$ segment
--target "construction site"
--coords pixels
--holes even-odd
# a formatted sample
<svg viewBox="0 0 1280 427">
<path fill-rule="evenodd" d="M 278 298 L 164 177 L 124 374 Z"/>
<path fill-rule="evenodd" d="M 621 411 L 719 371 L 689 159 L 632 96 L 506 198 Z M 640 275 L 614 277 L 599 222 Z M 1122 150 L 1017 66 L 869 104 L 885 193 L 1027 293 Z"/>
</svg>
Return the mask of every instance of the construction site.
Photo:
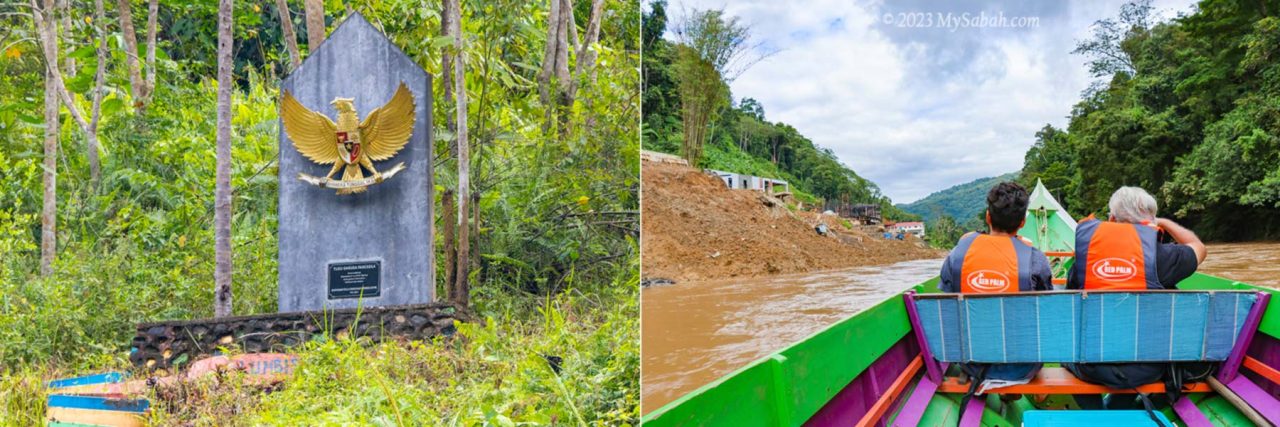
<svg viewBox="0 0 1280 427">
<path fill-rule="evenodd" d="M 720 177 L 659 155 L 649 154 L 642 160 L 642 218 L 642 275 L 648 284 L 709 280 L 806 272 L 893 263 L 901 261 L 943 257 L 944 253 L 928 247 L 921 239 L 911 235 L 902 240 L 885 240 L 882 235 L 883 225 L 859 225 L 854 221 L 784 197 L 780 198 L 766 191 L 747 189 L 730 189 Z"/>
</svg>

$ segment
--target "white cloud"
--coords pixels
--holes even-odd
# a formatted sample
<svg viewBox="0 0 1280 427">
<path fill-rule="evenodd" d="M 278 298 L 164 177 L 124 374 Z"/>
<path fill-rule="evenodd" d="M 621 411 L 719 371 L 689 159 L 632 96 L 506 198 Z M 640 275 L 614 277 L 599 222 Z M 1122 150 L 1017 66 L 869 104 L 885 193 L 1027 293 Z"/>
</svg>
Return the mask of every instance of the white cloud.
<svg viewBox="0 0 1280 427">
<path fill-rule="evenodd" d="M 950 2 L 942 6 L 826 0 L 798 4 L 768 0 L 751 0 L 726 3 L 713 0 L 674 0 L 667 10 L 673 21 L 686 9 L 721 8 L 752 26 L 755 38 L 782 50 L 744 73 L 731 85 L 735 98 L 752 97 L 763 103 L 768 120 L 789 123 L 820 146 L 832 149 L 841 161 L 875 183 L 896 202 L 908 202 L 953 185 L 1018 170 L 1036 132 L 1047 123 L 1063 128 L 1070 110 L 1091 80 L 1081 56 L 1069 54 L 1078 39 L 1087 38 L 1093 21 L 1117 15 L 1122 1 L 1098 0 L 1066 6 L 1057 3 L 1033 4 L 1011 1 L 1006 5 L 979 2 L 971 6 Z M 1037 28 L 961 28 L 951 31 L 944 29 L 898 28 L 880 22 L 885 13 L 999 13 L 1040 18 Z M 1188 8 L 1183 0 L 1157 2 L 1156 7 L 1166 16 Z"/>
</svg>

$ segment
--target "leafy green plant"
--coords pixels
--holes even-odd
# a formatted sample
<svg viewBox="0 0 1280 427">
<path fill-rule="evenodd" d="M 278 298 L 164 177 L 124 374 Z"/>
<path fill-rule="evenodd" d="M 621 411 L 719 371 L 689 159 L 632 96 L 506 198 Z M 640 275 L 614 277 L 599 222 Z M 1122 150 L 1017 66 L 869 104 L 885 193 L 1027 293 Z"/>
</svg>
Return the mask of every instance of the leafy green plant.
<svg viewBox="0 0 1280 427">
<path fill-rule="evenodd" d="M 286 425 L 545 424 L 625 425 L 639 418 L 638 219 L 639 4 L 608 0 L 595 79 L 582 84 L 574 108 L 573 129 L 562 137 L 543 134 L 539 124 L 544 112 L 534 84 L 545 35 L 545 3 L 500 0 L 465 3 L 464 28 L 473 140 L 472 181 L 479 198 L 472 273 L 473 306 L 485 322 L 460 325 L 456 338 L 427 342 L 376 342 L 322 339 L 297 350 L 305 363 L 275 393 L 264 393 L 233 376 L 220 383 L 192 383 L 179 401 L 158 405 L 151 423 L 162 425 Z M 43 67 L 32 44 L 17 44 L 17 55 L 0 55 L 0 285 L 0 425 L 41 423 L 45 381 L 129 367 L 126 358 L 137 322 L 205 318 L 213 314 L 212 206 L 214 155 L 213 4 L 161 1 L 157 89 L 145 115 L 128 109 L 124 67 L 110 67 L 100 137 L 103 149 L 102 182 L 92 187 L 78 129 L 63 125 L 58 163 L 58 252 L 52 276 L 39 276 L 42 134 Z M 236 6 L 236 84 L 233 97 L 233 185 L 234 314 L 253 314 L 277 310 L 277 85 L 287 62 L 272 1 Z M 439 38 L 439 4 L 397 0 L 351 2 L 422 67 L 437 75 L 441 50 L 452 46 Z M 454 107 L 438 96 L 434 103 L 438 187 L 456 186 L 447 120 Z M 21 31 L 32 26 L 27 16 L 7 13 L 0 20 Z M 89 29 L 76 23 L 68 40 L 83 44 Z M 110 61 L 124 60 L 112 40 Z M 560 356 L 559 374 L 547 361 Z M 80 60 L 81 75 L 94 64 Z M 331 0 L 330 13 L 344 8 Z"/>
</svg>

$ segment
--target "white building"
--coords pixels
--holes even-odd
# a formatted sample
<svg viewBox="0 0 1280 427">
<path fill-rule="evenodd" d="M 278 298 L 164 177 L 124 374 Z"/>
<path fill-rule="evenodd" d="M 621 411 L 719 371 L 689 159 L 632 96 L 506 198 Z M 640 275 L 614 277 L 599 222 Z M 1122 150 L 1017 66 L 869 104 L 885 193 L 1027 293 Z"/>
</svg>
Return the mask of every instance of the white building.
<svg viewBox="0 0 1280 427">
<path fill-rule="evenodd" d="M 923 238 L 925 233 L 925 224 L 922 222 L 900 222 L 888 227 L 889 231 L 894 232 L 901 232 L 913 234 L 918 237 Z"/>
<path fill-rule="evenodd" d="M 733 189 L 748 189 L 762 191 L 772 194 L 776 193 L 789 192 L 790 190 L 788 181 L 782 180 L 755 176 L 709 169 L 705 172 L 715 175 L 725 182 L 727 187 Z"/>
</svg>

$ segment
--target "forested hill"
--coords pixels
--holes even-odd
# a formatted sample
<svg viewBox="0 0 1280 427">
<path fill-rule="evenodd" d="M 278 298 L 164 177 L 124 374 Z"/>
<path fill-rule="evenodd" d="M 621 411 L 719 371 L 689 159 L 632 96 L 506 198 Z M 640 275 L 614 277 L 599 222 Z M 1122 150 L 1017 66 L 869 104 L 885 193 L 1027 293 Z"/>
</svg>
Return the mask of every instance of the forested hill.
<svg viewBox="0 0 1280 427">
<path fill-rule="evenodd" d="M 934 222 L 944 214 L 959 222 L 963 223 L 977 217 L 985 209 L 987 192 L 996 184 L 1003 181 L 1015 180 L 1019 177 L 1017 171 L 995 177 L 981 178 L 967 183 L 954 186 L 931 194 L 926 197 L 912 203 L 896 205 L 903 211 L 921 216 L 928 224 Z"/>
<path fill-rule="evenodd" d="M 1280 238 L 1280 15 L 1280 1 L 1204 0 L 1190 13 L 1166 22 L 1154 22 L 1148 2 L 1123 5 L 1116 18 L 1098 22 L 1091 38 L 1079 41 L 1075 52 L 1087 58 L 1096 82 L 1072 109 L 1066 130 L 1047 126 L 1037 133 L 1035 145 L 1027 152 L 1021 182 L 1032 185 L 1039 177 L 1074 216 L 1104 212 L 1110 194 L 1120 185 L 1139 185 L 1155 195 L 1160 204 L 1160 214 L 1182 220 L 1204 238 L 1216 240 L 1252 240 Z"/>
<path fill-rule="evenodd" d="M 816 145 L 793 127 L 785 123 L 768 121 L 763 104 L 749 97 L 734 103 L 722 70 L 714 68 L 715 59 L 697 51 L 689 45 L 703 45 L 697 41 L 675 42 L 662 38 L 668 24 L 666 0 L 653 1 L 642 19 L 643 64 L 642 125 L 642 145 L 644 149 L 665 152 L 693 159 L 696 166 L 788 180 L 801 200 L 815 202 L 819 199 L 882 205 L 885 216 L 896 219 L 914 219 L 913 215 L 899 211 L 874 183 L 862 177 L 840 161 L 831 150 Z M 697 11 L 673 26 L 698 29 L 702 32 L 687 31 L 685 36 L 708 38 L 731 36 L 729 42 L 745 40 L 748 29 L 718 10 Z M 707 114 L 698 117 L 698 107 Z M 687 129 L 686 122 L 696 123 Z M 686 109 L 686 102 L 695 105 Z M 701 140 L 691 144 L 692 138 Z"/>
</svg>

